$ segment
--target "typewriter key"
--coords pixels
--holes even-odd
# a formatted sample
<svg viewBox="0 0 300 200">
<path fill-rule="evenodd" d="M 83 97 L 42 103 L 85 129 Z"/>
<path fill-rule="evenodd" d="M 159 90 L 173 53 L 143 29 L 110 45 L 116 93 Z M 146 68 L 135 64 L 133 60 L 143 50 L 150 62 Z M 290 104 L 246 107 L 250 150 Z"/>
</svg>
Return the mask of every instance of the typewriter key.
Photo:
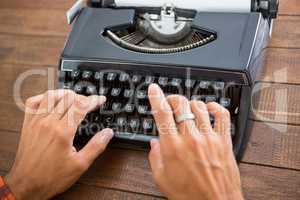
<svg viewBox="0 0 300 200">
<path fill-rule="evenodd" d="M 111 92 L 111 96 L 115 97 L 119 96 L 121 92 L 121 88 L 113 88 Z"/>
<path fill-rule="evenodd" d="M 71 79 L 73 80 L 77 80 L 75 79 L 79 78 L 80 74 L 80 71 L 79 70 L 75 70 L 71 72 Z"/>
<path fill-rule="evenodd" d="M 221 98 L 220 101 L 220 105 L 221 105 L 226 108 L 230 108 L 231 106 L 231 99 L 227 98 Z"/>
<path fill-rule="evenodd" d="M 121 82 L 125 82 L 129 80 L 129 75 L 125 73 L 122 73 L 119 78 L 120 83 Z"/>
<path fill-rule="evenodd" d="M 117 125 L 120 127 L 125 127 L 127 124 L 127 119 L 124 117 L 119 117 L 117 120 Z"/>
<path fill-rule="evenodd" d="M 213 84 L 213 88 L 216 90 L 223 90 L 225 87 L 225 83 L 223 82 L 214 82 Z"/>
<path fill-rule="evenodd" d="M 105 95 L 103 96 L 107 95 L 109 89 L 105 87 L 100 87 L 99 90 L 99 95 Z"/>
<path fill-rule="evenodd" d="M 193 88 L 196 82 L 195 80 L 187 79 L 185 82 L 185 87 L 188 88 Z"/>
<path fill-rule="evenodd" d="M 182 81 L 182 79 L 174 78 L 171 80 L 171 86 L 175 87 L 179 87 L 181 85 Z"/>
<path fill-rule="evenodd" d="M 155 81 L 155 77 L 153 76 L 146 76 L 145 80 L 145 84 L 149 85 L 153 83 Z"/>
<path fill-rule="evenodd" d="M 104 74 L 101 72 L 96 72 L 94 76 L 94 79 L 97 81 L 101 81 L 99 80 L 103 79 Z"/>
<path fill-rule="evenodd" d="M 86 80 L 88 80 L 92 78 L 93 74 L 93 72 L 89 71 L 84 71 L 82 75 L 82 78 Z"/>
<path fill-rule="evenodd" d="M 124 92 L 124 96 L 125 98 L 129 98 L 133 96 L 134 94 L 134 90 L 126 89 Z"/>
<path fill-rule="evenodd" d="M 212 95 L 207 96 L 205 97 L 205 101 L 206 103 L 215 102 L 217 101 L 217 97 Z"/>
<path fill-rule="evenodd" d="M 109 74 L 108 72 L 107 79 L 109 81 L 114 81 L 116 79 L 117 75 L 116 73 L 110 72 Z"/>
<path fill-rule="evenodd" d="M 139 99 L 146 99 L 147 95 L 147 92 L 143 90 L 139 90 L 138 92 L 137 90 L 136 97 Z"/>
<path fill-rule="evenodd" d="M 132 80 L 133 84 L 134 82 L 135 84 L 140 82 L 142 78 L 140 75 L 133 75 Z"/>
<path fill-rule="evenodd" d="M 78 94 L 82 94 L 84 90 L 84 87 L 82 83 L 77 83 L 74 87 L 74 92 Z"/>
<path fill-rule="evenodd" d="M 144 130 L 152 130 L 153 128 L 153 122 L 154 124 L 153 119 L 144 119 L 143 121 L 143 125 L 142 125 Z"/>
<path fill-rule="evenodd" d="M 164 87 L 168 85 L 168 78 L 166 77 L 159 77 L 159 78 L 158 82 L 160 86 Z"/>
<path fill-rule="evenodd" d="M 95 85 L 89 85 L 88 87 L 87 85 L 86 91 L 87 95 L 96 95 L 97 93 L 97 89 Z"/>
<path fill-rule="evenodd" d="M 135 130 L 139 128 L 140 124 L 140 123 L 139 119 L 137 119 L 133 118 L 135 119 L 131 119 L 129 123 L 131 129 Z"/>
<path fill-rule="evenodd" d="M 116 112 L 120 112 L 122 107 L 122 104 L 120 103 L 113 103 L 112 106 L 112 110 Z"/>
<path fill-rule="evenodd" d="M 138 110 L 139 114 L 147 114 L 149 107 L 147 106 L 138 106 Z"/>
<path fill-rule="evenodd" d="M 211 82 L 207 81 L 201 81 L 199 86 L 200 86 L 201 89 L 209 89 L 209 87 L 211 84 Z"/>
<path fill-rule="evenodd" d="M 125 112 L 130 113 L 132 113 L 134 110 L 134 104 L 126 104 L 125 107 Z"/>
</svg>

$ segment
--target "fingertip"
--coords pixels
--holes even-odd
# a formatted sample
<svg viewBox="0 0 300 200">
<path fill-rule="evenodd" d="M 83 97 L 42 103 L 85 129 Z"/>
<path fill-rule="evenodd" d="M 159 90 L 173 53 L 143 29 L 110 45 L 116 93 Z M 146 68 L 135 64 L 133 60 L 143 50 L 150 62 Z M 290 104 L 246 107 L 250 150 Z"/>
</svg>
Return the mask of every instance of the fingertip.
<svg viewBox="0 0 300 200">
<path fill-rule="evenodd" d="M 109 143 L 112 138 L 114 137 L 114 133 L 112 129 L 108 128 L 107 129 L 103 129 L 102 131 L 98 133 L 100 136 L 100 140 L 104 143 Z"/>
</svg>

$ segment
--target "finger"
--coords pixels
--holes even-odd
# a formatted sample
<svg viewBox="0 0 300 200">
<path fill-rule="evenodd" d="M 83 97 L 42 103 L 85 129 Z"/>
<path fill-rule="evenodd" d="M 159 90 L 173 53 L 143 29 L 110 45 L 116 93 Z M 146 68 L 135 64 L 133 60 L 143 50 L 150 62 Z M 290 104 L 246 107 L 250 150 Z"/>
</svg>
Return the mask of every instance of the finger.
<svg viewBox="0 0 300 200">
<path fill-rule="evenodd" d="M 94 110 L 99 107 L 104 103 L 105 103 L 106 99 L 104 96 L 91 96 L 87 97 L 79 95 L 76 95 L 76 97 L 73 103 L 66 112 L 64 116 L 61 119 L 60 123 L 64 124 L 65 127 L 67 125 L 69 133 L 74 135 L 75 134 L 78 127 L 88 113 Z"/>
<path fill-rule="evenodd" d="M 40 104 L 37 112 L 35 113 L 39 115 L 39 117 L 44 117 L 48 115 L 52 112 L 54 108 L 57 104 L 63 97 L 65 94 L 65 90 L 48 90 L 44 95 L 43 99 Z"/>
<path fill-rule="evenodd" d="M 82 150 L 78 152 L 80 158 L 84 159 L 88 164 L 89 165 L 91 165 L 96 158 L 102 153 L 103 153 L 109 143 L 113 137 L 114 135 L 113 131 L 110 129 L 105 129 L 95 135 Z"/>
<path fill-rule="evenodd" d="M 31 97 L 26 100 L 25 107 L 25 113 L 28 114 L 32 115 L 36 113 L 37 109 L 38 109 L 40 104 L 44 97 L 44 95 L 42 94 L 40 95 L 36 95 L 38 96 Z"/>
<path fill-rule="evenodd" d="M 220 105 L 214 102 L 207 104 L 207 107 L 208 111 L 214 118 L 215 123 L 214 124 L 214 131 L 218 133 L 219 134 L 226 135 L 230 135 L 230 115 L 229 111 Z"/>
<path fill-rule="evenodd" d="M 149 160 L 150 164 L 153 174 L 155 180 L 159 179 L 160 178 L 163 171 L 163 162 L 161 153 L 160 144 L 158 140 L 154 139 L 152 140 L 151 141 L 151 150 L 149 154 Z"/>
<path fill-rule="evenodd" d="M 74 92 L 70 90 L 66 90 L 66 91 L 63 97 L 58 103 L 56 107 L 55 107 L 53 112 L 52 117 L 58 120 L 62 118 L 72 105 L 74 102 L 77 94 Z"/>
<path fill-rule="evenodd" d="M 178 95 L 170 95 L 172 96 L 168 96 L 167 100 L 169 103 L 172 109 L 175 116 L 175 118 L 179 118 L 181 116 L 185 114 L 192 114 L 192 113 L 189 101 L 186 97 Z M 176 124 L 181 135 L 185 136 L 189 136 L 198 135 L 199 133 L 198 128 L 197 128 L 194 120 L 186 120 L 184 121 Z"/>
<path fill-rule="evenodd" d="M 158 129 L 162 145 L 163 144 L 167 144 L 173 142 L 177 139 L 178 134 L 176 125 L 174 120 L 173 113 L 170 106 L 167 101 L 163 92 L 158 85 L 152 83 L 149 87 L 148 95 L 152 109 L 152 113 L 153 113 L 155 119 L 156 125 Z"/>
<path fill-rule="evenodd" d="M 206 104 L 201 101 L 191 101 L 190 105 L 191 105 L 192 112 L 193 112 L 196 118 L 196 124 L 200 132 L 205 133 L 206 133 L 212 132 L 212 127 L 210 122 L 209 115 Z"/>
</svg>

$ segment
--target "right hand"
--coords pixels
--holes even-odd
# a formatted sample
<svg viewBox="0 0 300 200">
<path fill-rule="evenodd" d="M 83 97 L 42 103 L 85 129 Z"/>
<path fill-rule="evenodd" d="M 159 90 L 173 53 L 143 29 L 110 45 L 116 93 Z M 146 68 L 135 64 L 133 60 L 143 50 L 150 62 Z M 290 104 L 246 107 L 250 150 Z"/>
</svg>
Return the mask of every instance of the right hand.
<svg viewBox="0 0 300 200">
<path fill-rule="evenodd" d="M 170 199 L 174 200 L 213 199 L 213 200 L 224 199 L 232 200 L 237 199 L 243 199 L 241 188 L 240 176 L 238 168 L 232 149 L 232 145 L 230 129 L 230 115 L 228 111 L 217 103 L 210 103 L 207 105 L 200 101 L 195 101 L 189 102 L 184 96 L 174 95 L 167 97 L 166 99 L 160 87 L 154 84 L 149 87 L 149 97 L 157 127 L 160 135 L 160 140 L 151 140 L 151 150 L 149 157 L 154 179 L 161 191 Z M 174 118 L 187 113 L 193 113 L 197 119 L 186 121 L 176 124 Z M 213 115 L 215 119 L 214 129 L 210 123 L 209 114 Z"/>
</svg>

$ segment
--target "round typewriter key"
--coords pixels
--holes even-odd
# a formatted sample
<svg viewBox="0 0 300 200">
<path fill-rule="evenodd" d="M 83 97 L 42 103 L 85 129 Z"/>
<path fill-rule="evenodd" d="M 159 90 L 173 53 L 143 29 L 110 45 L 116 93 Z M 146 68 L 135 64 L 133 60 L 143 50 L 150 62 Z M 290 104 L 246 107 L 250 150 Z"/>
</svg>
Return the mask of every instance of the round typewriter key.
<svg viewBox="0 0 300 200">
<path fill-rule="evenodd" d="M 141 81 L 142 77 L 143 76 L 137 75 L 133 75 L 132 78 L 132 82 L 135 83 L 139 83 Z"/>
<path fill-rule="evenodd" d="M 89 85 L 88 87 L 87 85 L 86 91 L 87 95 L 96 95 L 97 93 L 97 89 L 95 85 Z"/>
<path fill-rule="evenodd" d="M 109 89 L 105 87 L 100 87 L 99 90 L 99 95 L 105 95 L 103 96 L 107 95 Z"/>
<path fill-rule="evenodd" d="M 209 88 L 211 84 L 211 82 L 207 81 L 201 81 L 200 84 L 200 88 L 203 89 L 209 89 Z"/>
<path fill-rule="evenodd" d="M 166 77 L 159 77 L 159 78 L 158 82 L 160 86 L 164 87 L 168 85 L 168 78 Z"/>
<path fill-rule="evenodd" d="M 120 112 L 121 111 L 122 105 L 121 103 L 113 103 L 112 106 L 112 110 L 115 112 Z"/>
<path fill-rule="evenodd" d="M 129 123 L 129 124 L 132 130 L 133 129 L 134 130 L 139 128 L 140 124 L 140 123 L 139 119 L 131 119 Z"/>
<path fill-rule="evenodd" d="M 143 114 L 144 115 L 148 113 L 149 107 L 147 106 L 138 106 L 138 110 L 139 114 Z"/>
<path fill-rule="evenodd" d="M 92 78 L 93 74 L 93 72 L 89 71 L 84 71 L 82 75 L 82 78 L 87 80 Z"/>
<path fill-rule="evenodd" d="M 148 85 L 152 84 L 153 82 L 154 84 L 155 78 L 154 76 L 146 76 L 145 80 L 145 84 Z"/>
<path fill-rule="evenodd" d="M 104 75 L 102 72 L 96 72 L 94 76 L 94 79 L 97 81 L 99 81 L 103 79 Z"/>
<path fill-rule="evenodd" d="M 127 119 L 124 117 L 119 117 L 117 120 L 117 125 L 120 127 L 125 127 L 127 124 Z"/>
<path fill-rule="evenodd" d="M 196 82 L 195 80 L 187 79 L 185 83 L 185 87 L 188 88 L 193 88 Z"/>
<path fill-rule="evenodd" d="M 206 103 L 215 102 L 217 101 L 217 97 L 212 95 L 209 95 L 205 97 L 205 101 Z"/>
<path fill-rule="evenodd" d="M 79 78 L 80 74 L 80 71 L 79 70 L 75 70 L 71 72 L 71 78 L 74 80 L 78 78 Z"/>
<path fill-rule="evenodd" d="M 75 93 L 80 94 L 82 94 L 84 90 L 84 88 L 83 84 L 79 83 L 77 83 L 74 87 L 74 89 Z"/>
<path fill-rule="evenodd" d="M 129 98 L 133 96 L 134 94 L 134 90 L 126 89 L 124 92 L 124 96 L 125 98 Z"/>
<path fill-rule="evenodd" d="M 225 83 L 223 82 L 214 82 L 213 84 L 213 88 L 216 90 L 223 90 L 225 87 Z"/>
<path fill-rule="evenodd" d="M 117 74 L 113 72 L 109 72 L 111 73 L 108 73 L 107 78 L 108 81 L 115 81 L 115 80 L 117 76 Z"/>
<path fill-rule="evenodd" d="M 130 77 L 129 76 L 128 74 L 124 73 L 122 73 L 119 78 L 120 83 L 121 82 L 125 82 L 128 81 Z"/>
<path fill-rule="evenodd" d="M 221 105 L 226 108 L 230 108 L 231 106 L 231 99 L 227 98 L 221 98 L 220 101 L 220 105 Z"/>
<path fill-rule="evenodd" d="M 125 111 L 128 113 L 132 113 L 134 110 L 134 104 L 126 104 L 125 107 Z"/>
<path fill-rule="evenodd" d="M 181 85 L 182 81 L 182 79 L 174 78 L 171 80 L 171 86 L 175 87 L 179 87 Z"/>
<path fill-rule="evenodd" d="M 144 130 L 152 130 L 153 128 L 153 119 L 144 119 L 143 121 L 143 125 L 142 125 Z"/>
<path fill-rule="evenodd" d="M 121 92 L 121 88 L 113 88 L 111 92 L 111 96 L 115 97 L 119 96 Z"/>
</svg>

